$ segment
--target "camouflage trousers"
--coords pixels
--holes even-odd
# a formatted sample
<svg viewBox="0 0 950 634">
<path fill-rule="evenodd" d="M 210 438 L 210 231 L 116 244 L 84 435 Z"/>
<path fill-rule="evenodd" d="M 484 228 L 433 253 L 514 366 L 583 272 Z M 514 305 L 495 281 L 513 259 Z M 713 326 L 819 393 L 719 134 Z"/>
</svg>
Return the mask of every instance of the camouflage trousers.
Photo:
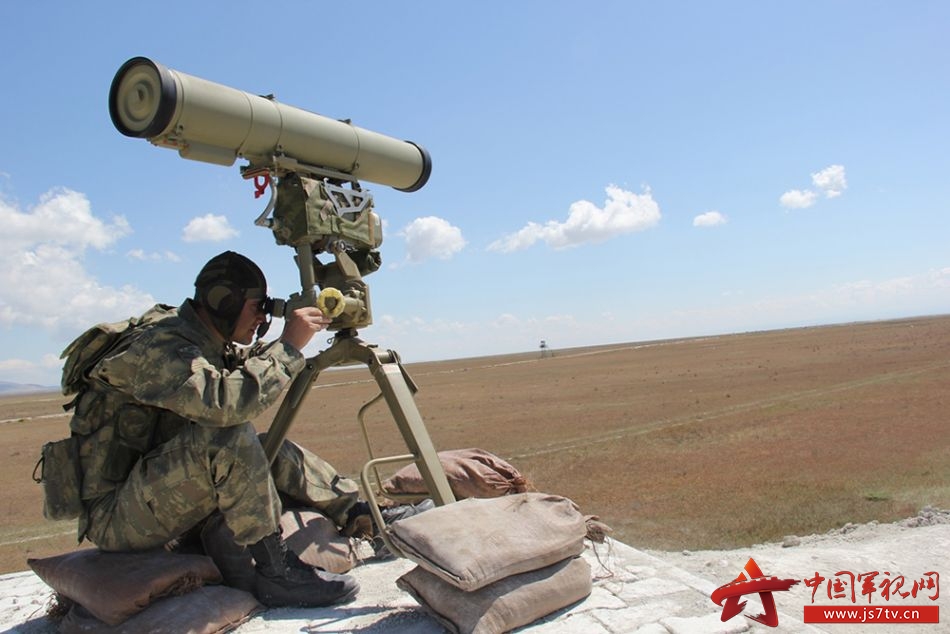
<svg viewBox="0 0 950 634">
<path fill-rule="evenodd" d="M 279 492 L 299 503 L 319 510 L 341 526 L 345 525 L 347 511 L 357 502 L 358 486 L 353 480 L 339 476 L 333 467 L 308 450 L 286 440 L 281 447 L 273 465 L 268 464 L 262 445 L 252 425 L 244 424 L 230 427 L 207 427 L 189 424 L 181 432 L 140 459 L 125 482 L 89 506 L 86 536 L 103 551 L 141 550 L 161 546 L 189 530 L 216 511 L 220 512 L 238 544 L 249 545 L 277 531 L 282 508 Z"/>
</svg>

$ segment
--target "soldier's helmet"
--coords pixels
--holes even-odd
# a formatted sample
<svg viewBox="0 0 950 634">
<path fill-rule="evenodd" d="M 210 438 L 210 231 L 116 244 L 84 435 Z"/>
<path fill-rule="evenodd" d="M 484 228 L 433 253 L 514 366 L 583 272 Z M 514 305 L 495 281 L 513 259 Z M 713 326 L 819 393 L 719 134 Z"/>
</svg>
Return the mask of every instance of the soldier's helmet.
<svg viewBox="0 0 950 634">
<path fill-rule="evenodd" d="M 245 256 L 232 251 L 226 251 L 214 257 L 206 263 L 199 273 L 195 281 L 195 301 L 205 308 L 214 326 L 224 338 L 230 340 L 247 299 L 265 300 L 267 287 L 265 275 L 256 264 Z"/>
</svg>

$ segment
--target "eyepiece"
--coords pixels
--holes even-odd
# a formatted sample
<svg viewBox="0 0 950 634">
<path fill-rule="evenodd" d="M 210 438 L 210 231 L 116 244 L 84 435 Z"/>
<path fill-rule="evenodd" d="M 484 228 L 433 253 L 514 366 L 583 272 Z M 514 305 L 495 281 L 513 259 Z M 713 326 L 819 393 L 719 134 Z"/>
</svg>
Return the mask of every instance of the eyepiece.
<svg viewBox="0 0 950 634">
<path fill-rule="evenodd" d="M 124 135 L 137 138 L 148 138 L 156 136 L 164 131 L 174 116 L 177 100 L 177 88 L 174 78 L 165 67 L 144 57 L 135 57 L 124 63 L 117 72 L 112 82 L 109 97 L 109 111 L 113 124 Z"/>
</svg>

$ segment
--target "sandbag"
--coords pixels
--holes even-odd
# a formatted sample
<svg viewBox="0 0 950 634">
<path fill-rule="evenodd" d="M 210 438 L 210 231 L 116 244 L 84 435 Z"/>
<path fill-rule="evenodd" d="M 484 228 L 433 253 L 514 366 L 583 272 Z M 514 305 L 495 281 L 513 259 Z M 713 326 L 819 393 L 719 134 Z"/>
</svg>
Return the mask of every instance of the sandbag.
<svg viewBox="0 0 950 634">
<path fill-rule="evenodd" d="M 431 615 L 450 631 L 459 634 L 496 634 L 520 627 L 583 599 L 590 594 L 592 587 L 591 568 L 583 558 L 571 558 L 541 569 L 511 576 L 474 591 L 465 592 L 419 567 L 414 568 L 397 579 L 397 586 L 411 594 Z"/>
<path fill-rule="evenodd" d="M 304 562 L 332 573 L 342 574 L 351 570 L 357 563 L 356 555 L 349 539 L 341 535 L 334 522 L 318 512 L 304 509 L 292 509 L 284 512 L 280 521 L 283 537 L 287 545 Z"/>
<path fill-rule="evenodd" d="M 525 493 L 490 499 L 469 499 L 446 505 L 394 523 L 389 528 L 389 537 L 397 548 L 422 568 L 465 591 L 472 591 L 512 575 L 538 569 L 580 554 L 584 549 L 584 540 L 587 532 L 585 518 L 571 500 L 563 497 L 538 493 Z"/>
<path fill-rule="evenodd" d="M 161 550 L 133 553 L 106 553 L 92 548 L 41 559 L 27 559 L 28 566 L 54 591 L 79 604 L 95 617 L 109 625 L 117 625 L 143 610 L 160 597 L 188 592 L 206 584 L 221 583 L 221 575 L 210 558 L 199 555 L 172 554 Z"/>
<path fill-rule="evenodd" d="M 246 621 L 252 615 L 263 608 L 252 594 L 223 586 L 205 586 L 183 595 L 158 599 L 146 609 L 117 625 L 110 625 L 96 618 L 76 603 L 59 623 L 60 634 L 216 634 L 229 631 Z"/>
<path fill-rule="evenodd" d="M 441 451 L 438 456 L 451 489 L 457 499 L 476 498 L 490 498 L 525 492 L 530 488 L 524 476 L 513 466 L 501 458 L 487 451 L 476 448 Z M 383 493 L 429 496 L 428 488 L 416 464 L 414 463 L 402 468 L 382 484 Z"/>
</svg>

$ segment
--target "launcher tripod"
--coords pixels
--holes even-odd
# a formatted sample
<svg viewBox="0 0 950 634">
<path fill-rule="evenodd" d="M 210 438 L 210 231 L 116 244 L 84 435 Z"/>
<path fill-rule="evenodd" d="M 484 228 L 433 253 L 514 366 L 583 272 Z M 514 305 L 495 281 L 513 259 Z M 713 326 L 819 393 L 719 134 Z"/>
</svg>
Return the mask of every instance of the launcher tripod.
<svg viewBox="0 0 950 634">
<path fill-rule="evenodd" d="M 274 300 L 273 315 L 280 316 L 299 306 L 315 305 L 333 320 L 329 329 L 337 331 L 330 347 L 307 359 L 305 368 L 291 384 L 266 435 L 264 447 L 268 459 L 272 461 L 321 371 L 332 367 L 361 363 L 368 366 L 382 393 L 361 409 L 359 417 L 370 458 L 360 472 L 361 483 L 377 526 L 385 526 L 376 500 L 377 490 L 382 494 L 378 466 L 382 464 L 415 462 L 427 486 L 430 496 L 437 505 L 452 503 L 455 499 L 414 399 L 417 388 L 394 350 L 382 351 L 358 338 L 356 329 L 372 322 L 368 290 L 362 276 L 378 269 L 380 260 L 376 250 L 382 240 L 380 220 L 373 210 L 371 195 L 352 181 L 350 189 L 324 175 L 326 171 L 314 168 L 325 177 L 320 181 L 296 172 L 288 173 L 273 184 L 274 174 L 267 173 L 273 197 L 256 224 L 273 230 L 278 243 L 294 246 L 302 292 L 293 294 L 288 301 Z M 383 397 L 410 453 L 378 458 L 374 456 L 363 419 L 364 409 Z M 391 553 L 402 554 L 389 541 L 384 530 L 379 533 Z M 335 261 L 324 265 L 317 256 L 323 252 L 331 253 Z"/>
</svg>

